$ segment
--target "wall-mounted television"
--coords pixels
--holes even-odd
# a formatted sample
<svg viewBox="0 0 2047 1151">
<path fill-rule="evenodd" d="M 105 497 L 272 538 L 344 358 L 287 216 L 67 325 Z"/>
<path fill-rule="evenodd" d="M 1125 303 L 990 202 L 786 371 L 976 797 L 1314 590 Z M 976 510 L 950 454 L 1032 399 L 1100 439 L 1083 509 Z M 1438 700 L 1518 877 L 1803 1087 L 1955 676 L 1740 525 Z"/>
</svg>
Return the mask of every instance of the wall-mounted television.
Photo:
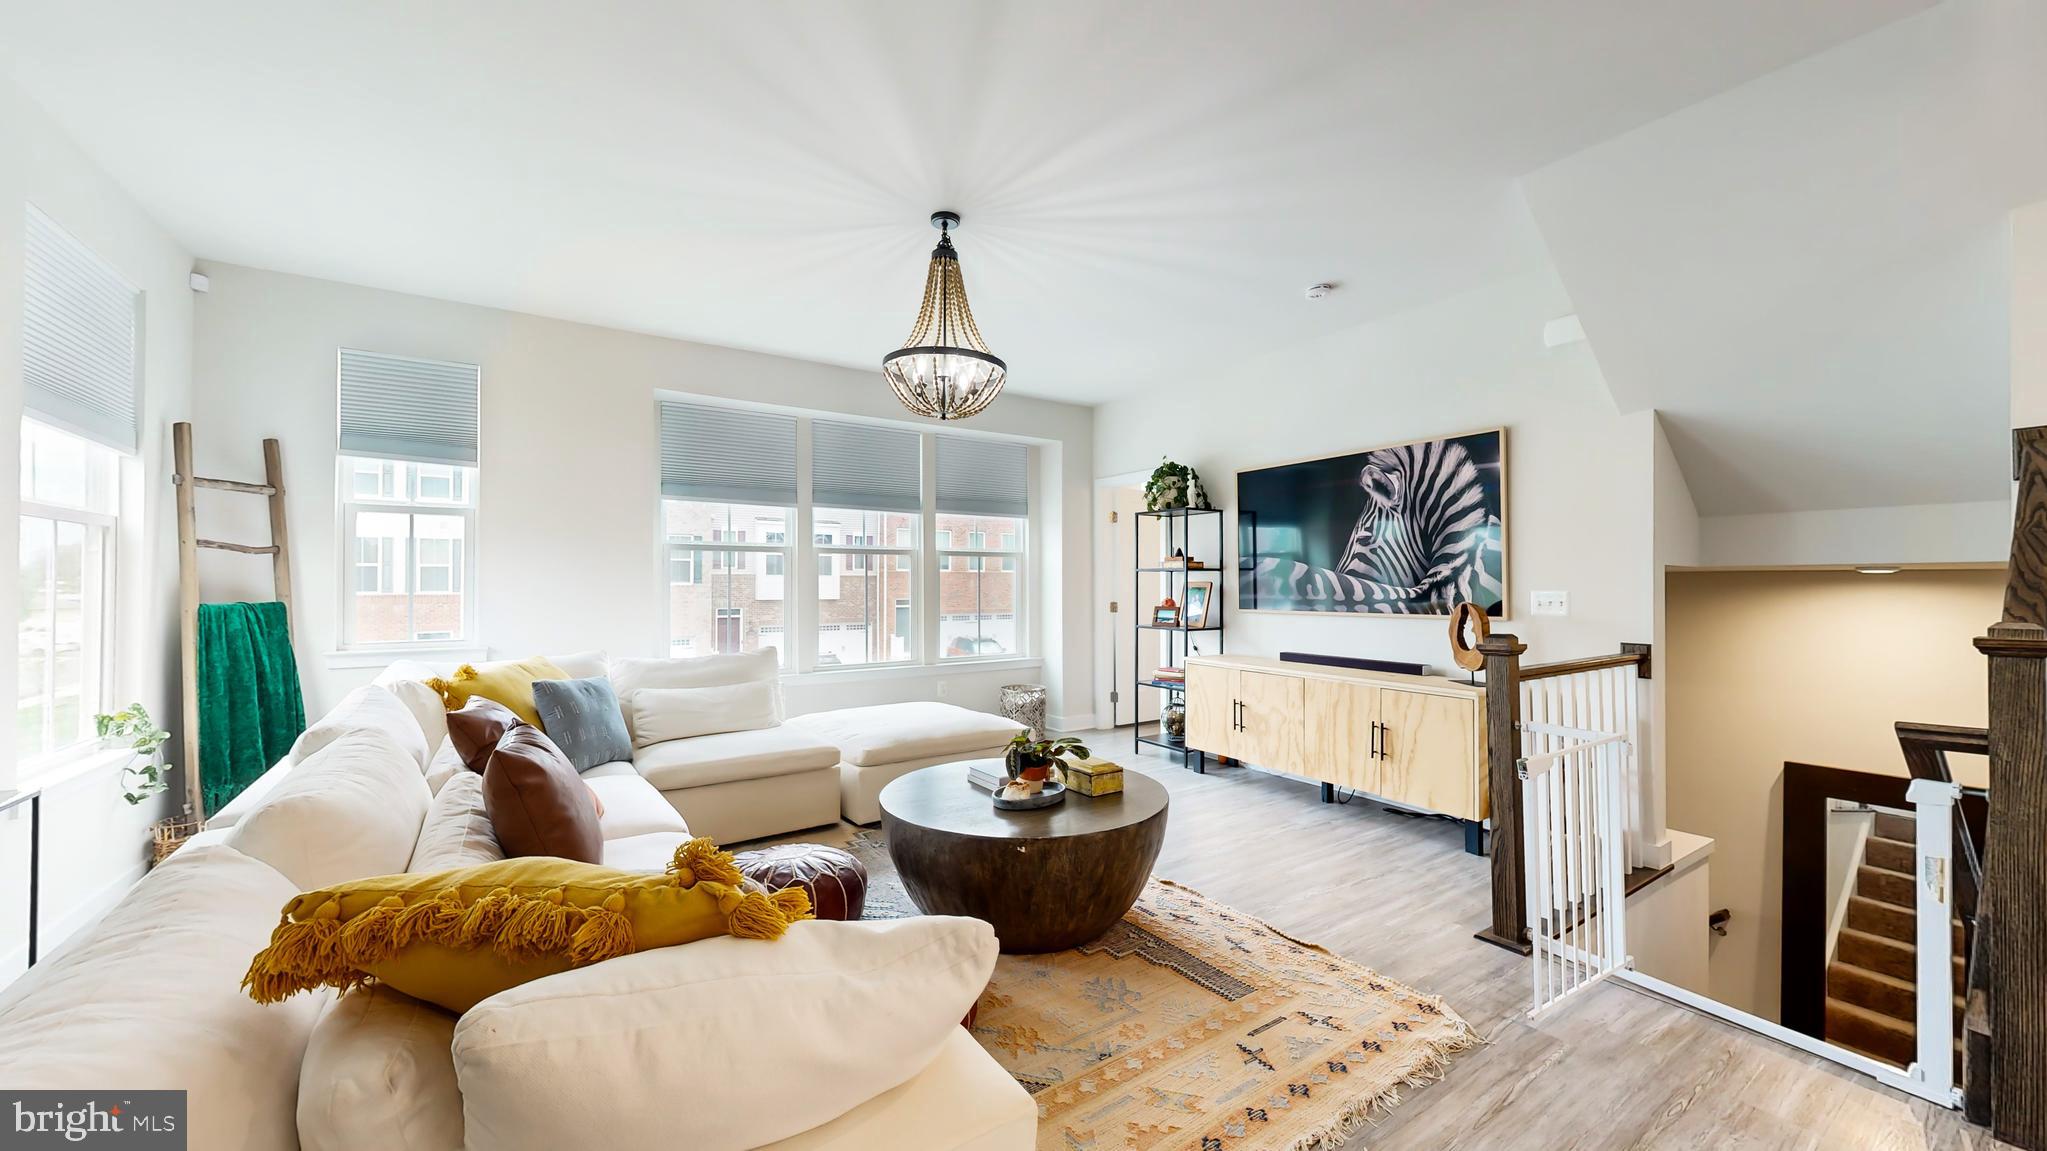
<svg viewBox="0 0 2047 1151">
<path fill-rule="evenodd" d="M 1505 429 L 1491 430 L 1240 471 L 1236 478 L 1239 543 L 1238 596 L 1241 610 L 1446 617 L 1461 602 L 1477 603 L 1490 617 L 1504 617 L 1507 599 Z"/>
</svg>

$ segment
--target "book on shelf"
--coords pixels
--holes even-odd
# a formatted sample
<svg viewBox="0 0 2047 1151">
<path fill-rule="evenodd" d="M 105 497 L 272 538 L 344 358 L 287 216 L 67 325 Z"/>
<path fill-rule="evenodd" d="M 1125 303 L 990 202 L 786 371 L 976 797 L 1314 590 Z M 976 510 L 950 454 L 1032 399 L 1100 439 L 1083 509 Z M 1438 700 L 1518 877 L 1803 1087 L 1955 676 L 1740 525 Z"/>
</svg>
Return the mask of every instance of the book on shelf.
<svg viewBox="0 0 2047 1151">
<path fill-rule="evenodd" d="M 1185 672 L 1183 668 L 1171 666 L 1165 666 L 1155 670 L 1152 677 L 1154 681 L 1162 682 L 1185 683 Z"/>
</svg>

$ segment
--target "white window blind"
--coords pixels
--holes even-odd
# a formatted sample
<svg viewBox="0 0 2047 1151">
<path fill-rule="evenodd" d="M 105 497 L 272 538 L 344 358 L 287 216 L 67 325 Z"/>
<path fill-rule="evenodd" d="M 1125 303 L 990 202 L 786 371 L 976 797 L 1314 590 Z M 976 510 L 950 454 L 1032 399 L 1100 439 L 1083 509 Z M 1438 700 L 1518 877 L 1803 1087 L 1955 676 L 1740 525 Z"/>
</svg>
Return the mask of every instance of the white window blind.
<svg viewBox="0 0 2047 1151">
<path fill-rule="evenodd" d="M 480 371 L 476 365 L 428 360 L 348 349 L 339 350 L 339 449 L 345 455 L 423 463 L 450 463 L 474 466 L 478 463 L 478 398 Z"/>
<path fill-rule="evenodd" d="M 24 294 L 22 362 L 25 409 L 52 424 L 123 452 L 133 452 L 137 446 L 137 389 L 138 335 L 141 294 L 32 204 L 27 210 L 24 238 Z"/>
<path fill-rule="evenodd" d="M 1028 447 L 1018 443 L 940 435 L 937 442 L 937 511 L 963 515 L 1025 517 L 1028 513 Z"/>
<path fill-rule="evenodd" d="M 796 419 L 792 416 L 663 400 L 660 409 L 662 492 L 668 498 L 790 507 L 796 502 Z"/>
<path fill-rule="evenodd" d="M 812 422 L 813 506 L 915 513 L 921 511 L 921 441 L 916 431 L 820 420 Z"/>
</svg>

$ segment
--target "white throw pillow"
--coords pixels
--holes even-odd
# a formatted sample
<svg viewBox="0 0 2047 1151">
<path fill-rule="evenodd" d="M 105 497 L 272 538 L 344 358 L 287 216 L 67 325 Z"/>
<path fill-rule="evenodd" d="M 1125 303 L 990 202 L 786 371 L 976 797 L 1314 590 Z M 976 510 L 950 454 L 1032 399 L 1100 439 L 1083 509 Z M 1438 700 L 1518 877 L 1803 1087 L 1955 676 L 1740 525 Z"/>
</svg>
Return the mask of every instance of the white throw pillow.
<svg viewBox="0 0 2047 1151">
<path fill-rule="evenodd" d="M 425 777 L 430 793 L 438 795 L 450 779 L 459 773 L 466 773 L 470 770 L 463 762 L 452 740 L 444 739 L 427 766 Z"/>
<path fill-rule="evenodd" d="M 667 741 L 728 732 L 759 730 L 779 725 L 773 685 L 755 682 L 713 687 L 644 689 L 633 692 L 627 705 L 636 749 Z"/>
<path fill-rule="evenodd" d="M 252 1002 L 238 985 L 252 955 L 267 945 L 281 908 L 299 892 L 295 884 L 262 862 L 222 846 L 183 849 L 143 877 L 105 916 L 14 982 L 0 997 L 0 1081 L 10 1090 L 46 1089 L 70 1092 L 159 1089 L 188 1091 L 187 1127 L 178 1137 L 192 1148 L 286 1151 L 298 1146 L 295 1113 L 301 1055 L 329 994 L 323 991 L 267 1006 Z"/>
<path fill-rule="evenodd" d="M 760 1147 L 830 1121 L 922 1072 L 984 989 L 996 963 L 997 944 L 989 924 L 964 917 L 920 917 L 886 921 L 796 923 L 778 942 L 717 938 L 630 955 L 524 984 L 486 999 L 459 1019 L 453 1042 L 469 1145 L 511 1151 L 583 1147 L 677 1147 L 700 1151 L 732 1151 Z"/>
<path fill-rule="evenodd" d="M 412 855 L 431 796 L 417 764 L 381 731 L 358 730 L 347 733 L 296 766 L 261 805 L 240 820 L 229 834 L 228 845 L 270 864 L 305 891 L 353 879 L 402 872 Z"/>
<path fill-rule="evenodd" d="M 608 673 L 637 746 L 641 746 L 636 732 L 632 732 L 632 695 L 640 690 L 718 687 L 746 683 L 764 683 L 772 686 L 775 722 L 779 724 L 784 714 L 777 650 L 771 647 L 752 652 L 673 659 L 616 659 L 608 663 Z"/>
<path fill-rule="evenodd" d="M 545 657 L 570 679 L 580 679 L 602 677 L 607 674 L 608 654 L 600 648 L 566 655 Z"/>
<path fill-rule="evenodd" d="M 461 1151 L 464 1137 L 462 1103 L 449 1046 L 457 1018 L 451 1013 L 380 985 L 351 991 L 330 1006 L 313 1029 L 298 1076 L 297 1123 L 301 1148 L 311 1151 Z"/>
<path fill-rule="evenodd" d="M 429 873 L 499 861 L 506 858 L 487 813 L 483 797 L 482 774 L 464 769 L 450 779 L 434 796 L 421 826 L 407 871 Z"/>
<path fill-rule="evenodd" d="M 389 689 L 372 684 L 352 690 L 329 712 L 306 729 L 293 745 L 288 757 L 295 764 L 304 762 L 335 741 L 352 732 L 366 729 L 380 732 L 411 757 L 417 770 L 424 773 L 431 755 L 424 732 L 413 711 Z M 445 734 L 445 718 L 440 726 Z"/>
</svg>

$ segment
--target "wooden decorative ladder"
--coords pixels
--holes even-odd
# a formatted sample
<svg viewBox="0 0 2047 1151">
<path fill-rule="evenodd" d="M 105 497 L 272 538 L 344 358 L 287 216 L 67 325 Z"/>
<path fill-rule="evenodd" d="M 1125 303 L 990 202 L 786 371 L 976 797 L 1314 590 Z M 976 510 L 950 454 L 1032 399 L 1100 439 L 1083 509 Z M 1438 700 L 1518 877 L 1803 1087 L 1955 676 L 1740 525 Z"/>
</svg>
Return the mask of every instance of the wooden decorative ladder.
<svg viewBox="0 0 2047 1151">
<path fill-rule="evenodd" d="M 285 605 L 287 627 L 297 620 L 291 604 L 291 579 L 284 482 L 279 441 L 270 437 L 263 441 L 265 479 L 261 484 L 196 476 L 193 470 L 192 424 L 182 420 L 173 426 L 174 467 L 179 541 L 181 662 L 185 771 L 189 817 L 202 824 L 206 817 L 200 774 L 197 639 L 200 592 L 197 555 L 202 548 L 249 555 L 270 556 L 276 599 Z M 199 537 L 196 522 L 196 489 L 208 489 L 267 497 L 271 542 L 263 547 Z"/>
</svg>

